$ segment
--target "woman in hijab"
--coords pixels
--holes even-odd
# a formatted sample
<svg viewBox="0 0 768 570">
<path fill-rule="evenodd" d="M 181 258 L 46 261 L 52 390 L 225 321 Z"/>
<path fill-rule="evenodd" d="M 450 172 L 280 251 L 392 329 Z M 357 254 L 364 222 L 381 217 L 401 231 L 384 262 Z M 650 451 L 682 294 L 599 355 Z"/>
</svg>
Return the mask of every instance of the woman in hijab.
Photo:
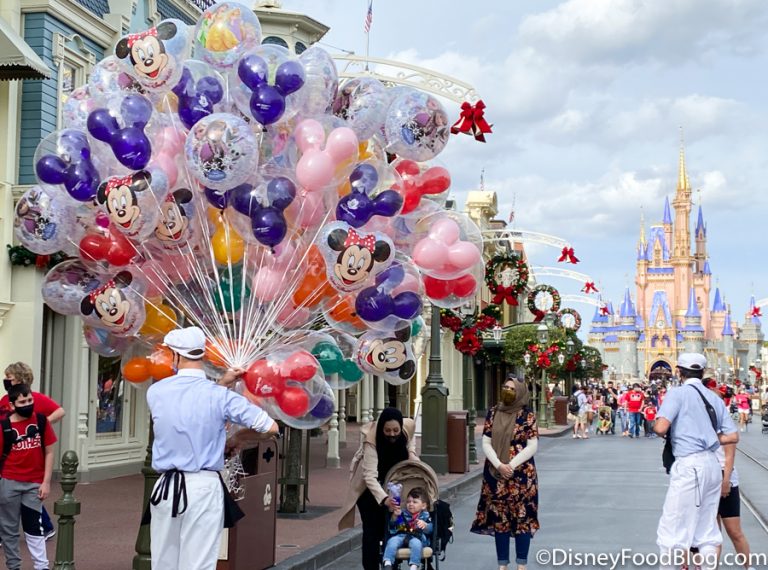
<svg viewBox="0 0 768 570">
<path fill-rule="evenodd" d="M 369 423 L 361 427 L 361 445 L 353 458 L 350 469 L 351 473 L 350 485 L 342 516 L 338 526 L 340 530 L 354 527 L 354 507 L 359 510 L 363 530 L 362 545 L 362 564 L 364 570 L 379 570 L 379 543 L 384 537 L 386 526 L 386 510 L 393 511 L 395 507 L 388 493 L 382 486 L 388 472 L 395 464 L 408 459 L 419 459 L 415 452 L 415 442 L 414 438 L 415 424 L 412 419 L 404 419 L 402 413 L 394 408 L 385 408 L 376 422 Z"/>
<path fill-rule="evenodd" d="M 533 459 L 538 443 L 538 431 L 535 415 L 528 406 L 528 387 L 524 382 L 509 378 L 502 387 L 500 402 L 489 410 L 483 431 L 483 448 L 486 458 L 480 497 L 476 515 L 470 532 L 495 536 L 495 540 L 499 570 L 508 570 L 510 559 L 510 538 L 514 535 L 515 541 L 517 570 L 522 570 L 526 568 L 531 538 L 539 527 L 537 515 L 538 507 L 538 486 L 536 469 Z"/>
</svg>

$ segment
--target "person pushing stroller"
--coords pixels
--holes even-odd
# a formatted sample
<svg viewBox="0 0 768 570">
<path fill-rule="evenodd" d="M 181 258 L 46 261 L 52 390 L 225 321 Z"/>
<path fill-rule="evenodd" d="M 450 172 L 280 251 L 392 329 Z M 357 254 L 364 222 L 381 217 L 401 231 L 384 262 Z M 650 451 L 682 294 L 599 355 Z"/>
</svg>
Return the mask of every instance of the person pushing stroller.
<svg viewBox="0 0 768 570">
<path fill-rule="evenodd" d="M 386 544 L 383 558 L 384 568 L 392 567 L 395 561 L 397 550 L 405 544 L 410 550 L 409 566 L 411 570 L 420 568 L 423 546 L 429 546 L 431 540 L 427 537 L 432 533 L 433 527 L 428 510 L 426 490 L 416 486 L 407 495 L 405 512 L 398 505 L 393 512 L 389 522 L 389 532 L 390 536 Z"/>
</svg>

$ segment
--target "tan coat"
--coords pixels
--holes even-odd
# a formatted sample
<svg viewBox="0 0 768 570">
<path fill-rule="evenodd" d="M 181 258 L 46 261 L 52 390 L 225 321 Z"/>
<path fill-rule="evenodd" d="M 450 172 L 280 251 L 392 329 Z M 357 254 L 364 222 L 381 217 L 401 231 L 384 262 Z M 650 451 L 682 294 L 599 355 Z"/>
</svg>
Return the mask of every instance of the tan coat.
<svg viewBox="0 0 768 570">
<path fill-rule="evenodd" d="M 388 495 L 378 480 L 378 456 L 376 448 L 376 422 L 371 422 L 361 427 L 361 445 L 353 457 L 350 468 L 351 473 L 349 487 L 343 509 L 343 513 L 338 525 L 339 530 L 354 527 L 356 502 L 366 489 L 370 490 L 377 502 L 381 503 Z M 415 450 L 415 422 L 411 419 L 405 418 L 403 422 L 403 430 L 406 435 L 409 454 L 409 459 L 419 460 Z"/>
</svg>

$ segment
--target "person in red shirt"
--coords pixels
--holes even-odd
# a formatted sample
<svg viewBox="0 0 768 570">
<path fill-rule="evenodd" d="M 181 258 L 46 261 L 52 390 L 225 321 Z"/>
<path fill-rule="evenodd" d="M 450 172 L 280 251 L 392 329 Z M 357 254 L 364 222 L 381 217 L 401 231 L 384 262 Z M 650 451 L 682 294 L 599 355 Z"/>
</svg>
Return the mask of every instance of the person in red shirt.
<svg viewBox="0 0 768 570">
<path fill-rule="evenodd" d="M 25 533 L 26 543 L 36 569 L 45 569 L 49 567 L 42 524 L 42 501 L 49 496 L 53 467 L 53 446 L 57 440 L 50 423 L 41 415 L 34 413 L 34 397 L 28 385 L 21 384 L 10 387 L 9 399 L 13 412 L 4 422 L 3 430 L 0 435 L 3 453 L 0 463 L 0 533 L 6 558 L 6 564 L 9 569 L 21 569 L 19 541 L 19 519 Z M 6 440 L 9 436 L 14 438 L 9 449 Z M 40 433 L 42 423 L 44 432 Z"/>
<path fill-rule="evenodd" d="M 734 397 L 739 415 L 739 425 L 741 432 L 746 431 L 750 410 L 750 398 L 743 386 L 740 386 Z"/>
<path fill-rule="evenodd" d="M 642 411 L 644 418 L 645 424 L 644 428 L 646 437 L 652 438 L 657 437 L 653 431 L 653 427 L 656 417 L 657 409 L 652 400 L 647 398 L 643 407 Z"/>
<path fill-rule="evenodd" d="M 13 385 L 25 384 L 31 387 L 34 380 L 33 370 L 24 362 L 16 362 L 6 367 L 3 384 L 7 393 Z M 46 416 L 49 423 L 54 424 L 60 421 L 64 417 L 66 412 L 56 401 L 41 393 L 33 391 L 32 395 L 34 399 L 34 413 L 41 413 Z M 47 541 L 57 534 L 54 526 L 45 507 L 43 507 L 43 524 Z M 9 416 L 13 411 L 7 394 L 0 398 L 0 418 Z"/>
<path fill-rule="evenodd" d="M 630 419 L 630 438 L 639 438 L 640 434 L 640 427 L 644 420 L 641 410 L 645 399 L 644 395 L 639 384 L 635 383 L 632 390 L 628 392 L 626 397 L 627 409 Z"/>
</svg>

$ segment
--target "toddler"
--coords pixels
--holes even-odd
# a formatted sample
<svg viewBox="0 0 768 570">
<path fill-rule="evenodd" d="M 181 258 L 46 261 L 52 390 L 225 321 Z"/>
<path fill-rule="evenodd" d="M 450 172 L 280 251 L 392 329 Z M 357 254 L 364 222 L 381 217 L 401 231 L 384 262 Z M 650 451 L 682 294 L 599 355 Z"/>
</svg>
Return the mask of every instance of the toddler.
<svg viewBox="0 0 768 570">
<path fill-rule="evenodd" d="M 430 544 L 429 536 L 432 532 L 433 526 L 427 508 L 427 500 L 426 491 L 420 487 L 415 487 L 407 494 L 406 508 L 404 512 L 398 505 L 392 515 L 389 524 L 390 537 L 387 541 L 383 558 L 385 567 L 392 567 L 395 561 L 397 550 L 406 544 L 410 550 L 410 556 L 409 560 L 410 570 L 417 570 L 421 563 L 423 547 Z"/>
</svg>

